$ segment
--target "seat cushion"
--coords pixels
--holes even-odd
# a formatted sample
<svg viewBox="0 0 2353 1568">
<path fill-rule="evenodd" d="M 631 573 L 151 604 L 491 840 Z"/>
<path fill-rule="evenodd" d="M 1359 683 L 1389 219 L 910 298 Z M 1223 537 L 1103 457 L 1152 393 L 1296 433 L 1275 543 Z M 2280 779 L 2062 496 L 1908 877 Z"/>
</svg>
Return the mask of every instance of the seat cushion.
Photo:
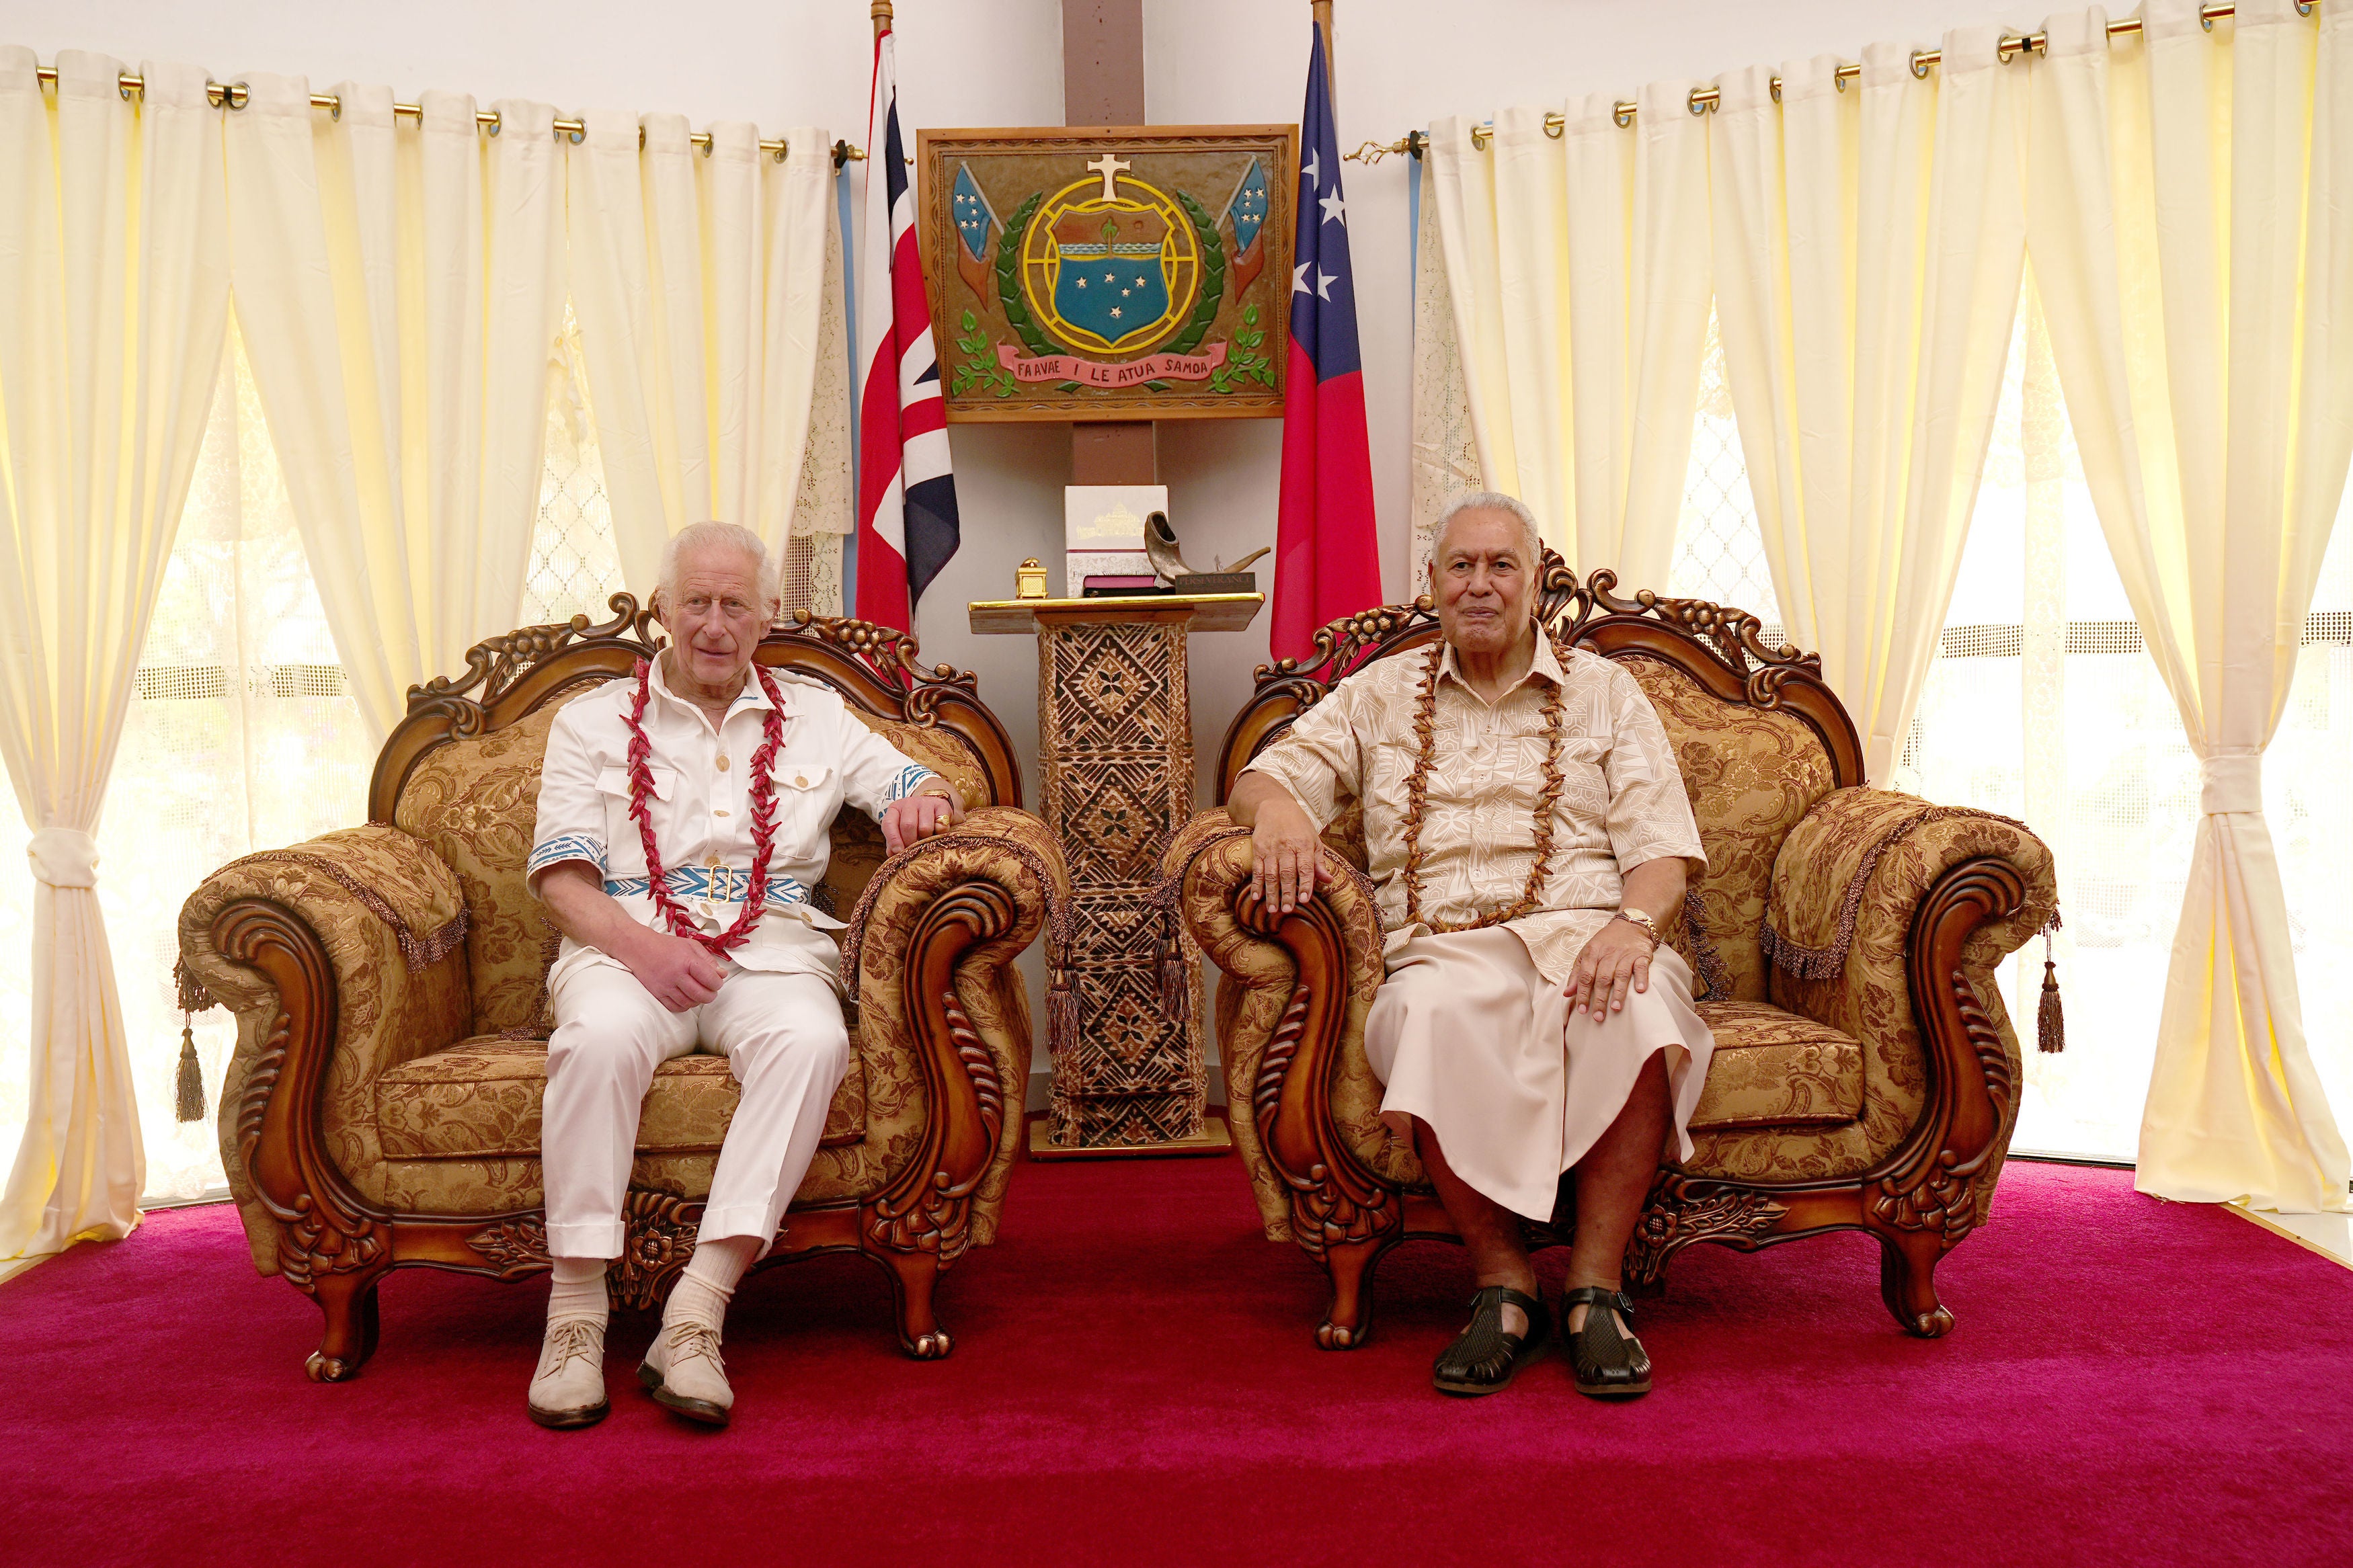
<svg viewBox="0 0 2353 1568">
<path fill-rule="evenodd" d="M 482 1035 L 403 1064 L 382 1074 L 375 1083 L 376 1117 L 384 1154 L 390 1159 L 474 1159 L 539 1155 L 547 1042 Z M 741 1093 L 725 1058 L 693 1053 L 659 1065 L 641 1111 L 637 1147 L 640 1154 L 707 1152 L 718 1150 Z M 840 1147 L 861 1142 L 866 1131 L 865 1077 L 860 1055 L 853 1049 L 847 1074 L 830 1106 L 820 1146 Z"/>
<path fill-rule="evenodd" d="M 1692 1131 L 1755 1127 L 1836 1125 L 1853 1121 L 1862 1114 L 1864 1090 L 1863 1049 L 1856 1039 L 1838 1030 L 1763 1002 L 1701 1002 L 1697 1009 L 1715 1036 L 1715 1049 L 1699 1103 L 1690 1124 Z"/>
</svg>

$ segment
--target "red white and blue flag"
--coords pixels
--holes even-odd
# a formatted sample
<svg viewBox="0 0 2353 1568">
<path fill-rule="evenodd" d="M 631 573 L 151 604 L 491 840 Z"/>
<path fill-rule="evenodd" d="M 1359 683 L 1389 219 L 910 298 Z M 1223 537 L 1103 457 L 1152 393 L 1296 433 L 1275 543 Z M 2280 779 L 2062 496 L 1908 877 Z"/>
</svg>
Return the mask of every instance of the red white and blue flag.
<svg viewBox="0 0 2353 1568">
<path fill-rule="evenodd" d="M 1329 621 L 1382 603 L 1355 291 L 1322 27 L 1314 29 L 1302 128 L 1302 150 L 1289 327 L 1290 338 L 1271 648 L 1276 658 L 1306 656 L 1315 631 Z"/>
<path fill-rule="evenodd" d="M 913 196 L 896 107 L 892 34 L 886 30 L 877 39 L 869 133 L 861 262 L 857 290 L 858 361 L 864 372 L 860 398 L 856 616 L 912 632 L 921 595 L 959 546 L 959 523 L 941 385 L 913 218 Z"/>
</svg>

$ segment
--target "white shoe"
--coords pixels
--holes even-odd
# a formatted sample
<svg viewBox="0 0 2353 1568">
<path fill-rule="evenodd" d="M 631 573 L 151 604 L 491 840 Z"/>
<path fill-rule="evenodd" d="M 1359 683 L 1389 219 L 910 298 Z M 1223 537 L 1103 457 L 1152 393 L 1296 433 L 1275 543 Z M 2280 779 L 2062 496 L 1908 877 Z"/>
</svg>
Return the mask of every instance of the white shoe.
<svg viewBox="0 0 2353 1568">
<path fill-rule="evenodd" d="M 729 1422 L 733 1397 L 719 1349 L 720 1331 L 699 1322 L 686 1321 L 663 1326 L 638 1370 L 639 1381 L 658 1403 L 690 1419 L 723 1428 Z"/>
<path fill-rule="evenodd" d="M 538 1366 L 530 1385 L 528 1405 L 531 1419 L 550 1429 L 570 1429 L 592 1425 L 605 1417 L 609 1407 L 603 1371 L 604 1323 L 582 1319 L 564 1319 L 548 1323 Z"/>
</svg>

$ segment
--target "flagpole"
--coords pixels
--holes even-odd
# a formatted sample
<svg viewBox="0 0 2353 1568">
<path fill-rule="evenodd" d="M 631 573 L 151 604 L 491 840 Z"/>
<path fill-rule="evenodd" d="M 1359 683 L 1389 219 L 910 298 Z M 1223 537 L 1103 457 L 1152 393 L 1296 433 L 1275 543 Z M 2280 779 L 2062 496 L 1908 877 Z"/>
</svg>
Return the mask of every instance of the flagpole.
<svg viewBox="0 0 2353 1568">
<path fill-rule="evenodd" d="M 1333 111 L 1336 119 L 1336 79 L 1335 60 L 1336 51 L 1334 30 L 1335 0 L 1311 0 L 1311 10 L 1314 22 L 1322 29 L 1322 37 L 1325 56 L 1327 95 L 1332 100 Z M 887 6 L 888 0 L 876 0 L 877 5 Z"/>
<path fill-rule="evenodd" d="M 874 35 L 877 39 L 892 29 L 893 18 L 892 0 L 872 0 L 870 13 Z"/>
</svg>

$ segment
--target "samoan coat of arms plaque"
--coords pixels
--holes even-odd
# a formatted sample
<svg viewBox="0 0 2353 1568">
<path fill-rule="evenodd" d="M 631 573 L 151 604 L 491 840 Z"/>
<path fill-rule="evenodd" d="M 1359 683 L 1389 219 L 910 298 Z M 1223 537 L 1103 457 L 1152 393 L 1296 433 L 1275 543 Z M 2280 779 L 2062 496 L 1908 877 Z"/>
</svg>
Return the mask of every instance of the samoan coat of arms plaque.
<svg viewBox="0 0 2353 1568">
<path fill-rule="evenodd" d="M 920 233 L 948 418 L 989 421 L 1269 416 L 1281 414 L 1296 163 L 1296 127 L 1293 126 L 921 130 L 918 141 L 923 205 Z"/>
</svg>

